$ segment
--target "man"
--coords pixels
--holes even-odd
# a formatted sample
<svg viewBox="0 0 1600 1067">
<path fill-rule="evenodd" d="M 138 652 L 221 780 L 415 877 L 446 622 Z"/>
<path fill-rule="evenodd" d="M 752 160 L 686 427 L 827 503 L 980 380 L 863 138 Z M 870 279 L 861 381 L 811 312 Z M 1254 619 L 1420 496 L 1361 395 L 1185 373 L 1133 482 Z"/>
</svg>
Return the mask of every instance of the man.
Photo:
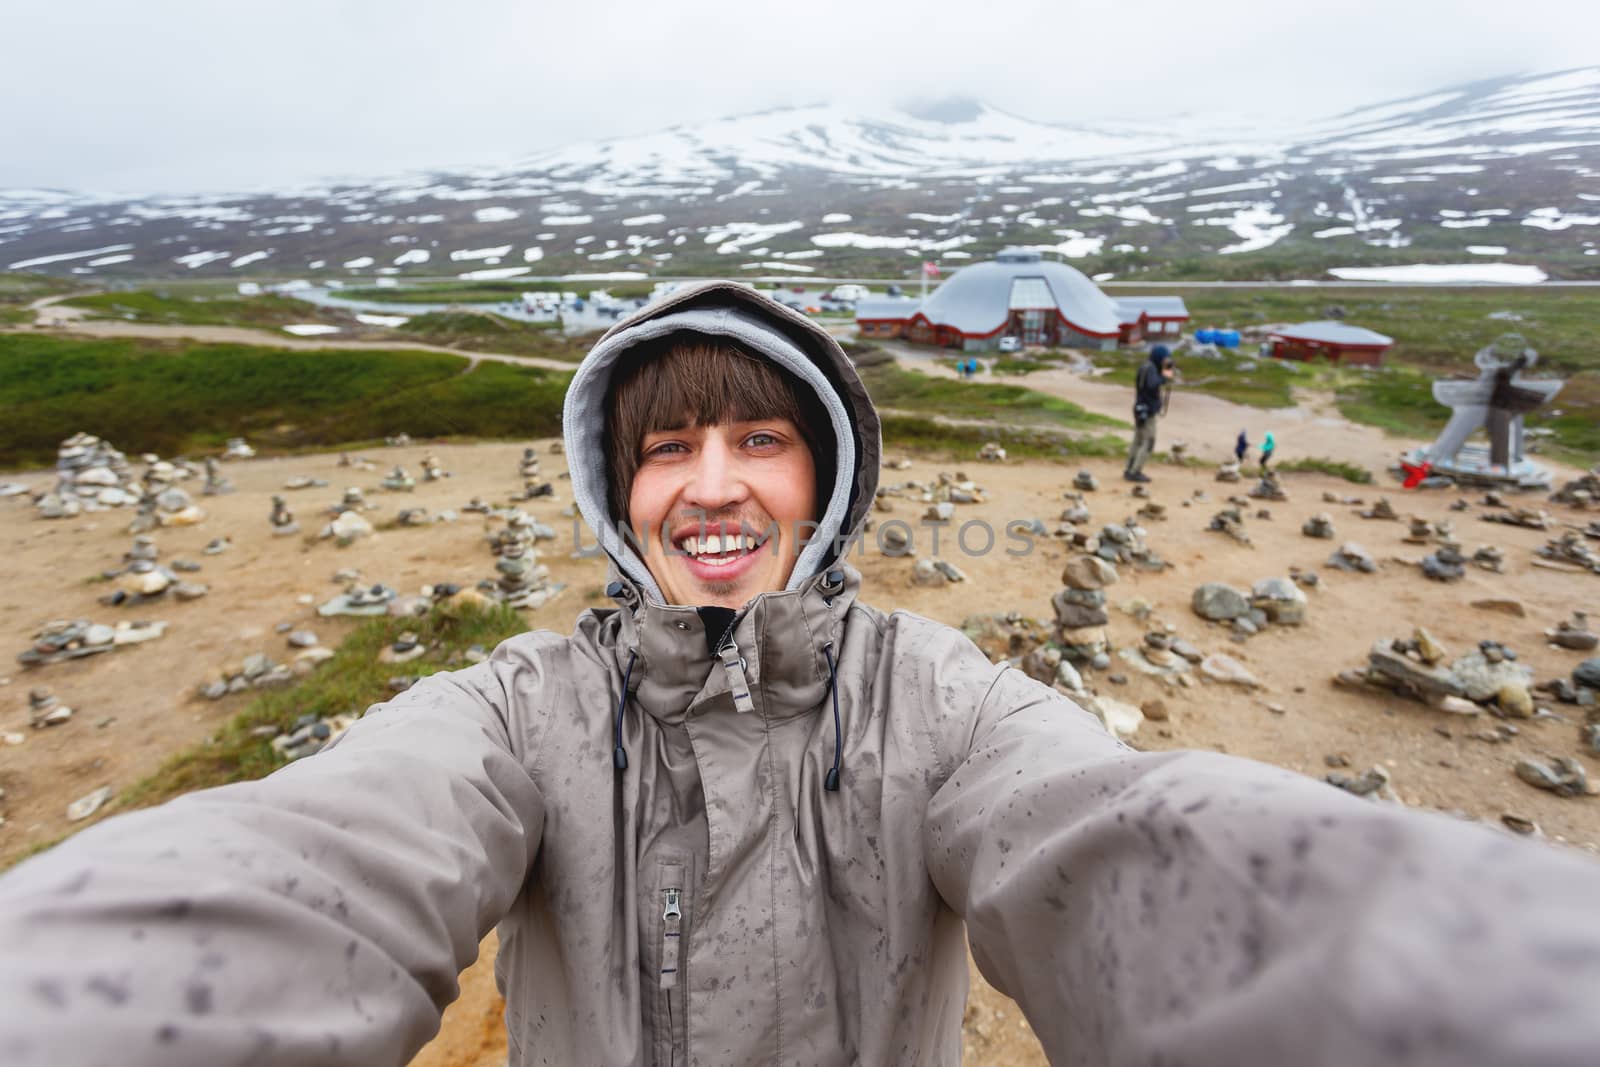
<svg viewBox="0 0 1600 1067">
<path fill-rule="evenodd" d="M 1291 772 L 1211 753 L 1136 753 L 1057 692 L 985 657 L 949 626 L 864 606 L 846 554 L 873 501 L 881 452 L 877 415 L 842 350 L 812 322 L 730 282 L 683 289 L 608 331 L 573 376 L 563 417 L 574 499 L 614 562 L 613 607 L 583 612 L 572 634 L 523 633 L 468 670 L 431 676 L 371 711 L 326 751 L 258 781 L 206 791 L 92 827 L 0 879 L 0 1061 L 9 1064 L 400 1065 L 432 1034 L 482 936 L 498 923 L 511 1064 L 958 1064 L 969 944 L 985 975 L 1020 1002 L 1053 1062 L 1101 1064 L 1589 1064 L 1600 1035 L 1600 938 L 1593 915 L 1600 864 L 1488 829 L 1363 801 Z"/>
<path fill-rule="evenodd" d="M 1166 387 L 1174 375 L 1170 352 L 1166 345 L 1158 344 L 1151 349 L 1148 361 L 1141 366 L 1136 377 L 1134 410 L 1135 430 L 1125 472 L 1125 480 L 1147 484 L 1151 479 L 1141 470 L 1155 448 L 1157 419 L 1165 410 L 1167 392 Z"/>
</svg>

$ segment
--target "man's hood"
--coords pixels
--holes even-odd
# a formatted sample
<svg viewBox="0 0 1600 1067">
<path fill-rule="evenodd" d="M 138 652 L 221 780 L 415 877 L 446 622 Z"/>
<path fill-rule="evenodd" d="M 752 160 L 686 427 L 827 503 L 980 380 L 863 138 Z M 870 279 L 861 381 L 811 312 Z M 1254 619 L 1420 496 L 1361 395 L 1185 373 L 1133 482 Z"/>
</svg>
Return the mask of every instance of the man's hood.
<svg viewBox="0 0 1600 1067">
<path fill-rule="evenodd" d="M 785 369 L 819 396 L 835 437 L 835 477 L 818 530 L 799 558 L 787 588 L 796 588 L 836 559 L 839 545 L 860 530 L 874 499 L 882 450 L 878 416 L 854 368 L 837 342 L 811 319 L 743 285 L 723 280 L 686 286 L 626 318 L 606 332 L 580 364 L 567 391 L 563 413 L 563 430 L 575 504 L 618 569 L 656 602 L 665 600 L 641 558 L 620 534 L 621 520 L 609 512 L 605 439 L 607 390 L 615 366 L 634 346 L 679 332 L 725 338 Z"/>
</svg>

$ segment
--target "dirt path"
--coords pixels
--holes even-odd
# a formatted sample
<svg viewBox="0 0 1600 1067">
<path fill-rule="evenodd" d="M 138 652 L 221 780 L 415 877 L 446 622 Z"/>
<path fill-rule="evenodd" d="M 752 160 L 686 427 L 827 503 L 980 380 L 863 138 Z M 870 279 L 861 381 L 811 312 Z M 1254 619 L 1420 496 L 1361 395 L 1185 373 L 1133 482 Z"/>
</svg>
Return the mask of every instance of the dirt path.
<svg viewBox="0 0 1600 1067">
<path fill-rule="evenodd" d="M 576 364 L 546 358 L 503 353 L 472 351 L 407 340 L 385 341 L 362 341 L 327 337 L 303 338 L 263 329 L 228 326 L 156 324 L 89 318 L 87 310 L 56 303 L 67 297 L 57 296 L 36 301 L 29 307 L 37 313 L 33 327 L 14 327 L 8 332 L 33 332 L 43 329 L 96 338 L 138 338 L 158 340 L 188 340 L 206 343 L 241 344 L 304 351 L 327 350 L 416 350 L 443 353 L 468 358 L 468 371 L 484 360 L 571 372 Z"/>
<path fill-rule="evenodd" d="M 1190 456 L 1213 462 L 1231 457 L 1234 441 L 1240 429 L 1247 430 L 1252 443 L 1258 443 L 1269 429 L 1275 435 L 1279 463 L 1301 458 L 1324 458 L 1354 463 L 1381 475 L 1404 451 L 1430 443 L 1432 439 L 1391 436 L 1377 428 L 1354 423 L 1339 414 L 1331 395 L 1296 390 L 1297 407 L 1267 410 L 1252 407 L 1180 388 L 1172 396 L 1168 413 L 1160 419 L 1158 449 L 1180 440 L 1187 443 Z M 1072 401 L 1088 411 L 1128 421 L 1131 417 L 1132 388 L 1088 378 L 1079 366 L 1038 370 L 1023 376 L 999 379 Z M 899 365 L 938 377 L 957 378 L 956 372 L 936 361 L 947 353 L 891 342 L 876 342 L 895 356 Z M 1540 456 L 1539 462 L 1551 468 L 1560 477 L 1576 477 L 1582 470 Z"/>
</svg>

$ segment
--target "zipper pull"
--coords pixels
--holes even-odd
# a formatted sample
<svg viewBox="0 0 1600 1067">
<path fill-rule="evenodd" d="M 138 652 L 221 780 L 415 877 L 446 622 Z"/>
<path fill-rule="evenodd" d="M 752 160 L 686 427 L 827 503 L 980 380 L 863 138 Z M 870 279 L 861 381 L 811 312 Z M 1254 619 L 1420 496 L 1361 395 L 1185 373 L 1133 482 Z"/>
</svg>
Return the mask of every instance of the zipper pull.
<svg viewBox="0 0 1600 1067">
<path fill-rule="evenodd" d="M 754 709 L 753 700 L 745 670 L 745 661 L 731 638 L 719 651 L 719 657 L 729 676 L 730 690 L 736 712 L 747 713 Z"/>
<path fill-rule="evenodd" d="M 660 972 L 660 988 L 668 991 L 677 985 L 681 917 L 681 889 L 676 887 L 664 889 L 665 900 L 662 962 Z"/>
</svg>

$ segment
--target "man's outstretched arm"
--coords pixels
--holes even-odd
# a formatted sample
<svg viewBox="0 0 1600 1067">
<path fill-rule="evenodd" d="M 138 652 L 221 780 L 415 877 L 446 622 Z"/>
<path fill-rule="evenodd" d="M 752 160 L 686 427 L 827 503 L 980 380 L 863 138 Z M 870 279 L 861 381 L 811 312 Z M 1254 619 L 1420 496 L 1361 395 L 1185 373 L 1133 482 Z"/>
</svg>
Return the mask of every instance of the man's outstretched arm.
<svg viewBox="0 0 1600 1067">
<path fill-rule="evenodd" d="M 974 956 L 987 979 L 1020 1002 L 1054 1063 L 1268 1065 L 1593 1065 L 1600 1045 L 1600 862 L 1441 816 L 1362 801 L 1302 776 L 1258 763 L 1209 753 L 1137 753 L 1113 741 L 1090 715 L 1017 671 L 1006 671 L 988 692 L 969 753 L 932 800 L 925 832 L 930 869 L 943 897 L 966 918 Z"/>
<path fill-rule="evenodd" d="M 538 845 L 544 805 L 521 760 L 525 740 L 509 729 L 505 710 L 515 690 L 531 691 L 526 665 L 505 657 L 504 646 L 489 663 L 428 679 L 368 714 L 327 750 L 261 780 L 207 790 L 94 827 L 0 877 L 0 1061 L 7 1065 L 364 1065 L 401 1065 L 432 1035 L 483 935 L 501 918 L 520 889 Z"/>
</svg>

